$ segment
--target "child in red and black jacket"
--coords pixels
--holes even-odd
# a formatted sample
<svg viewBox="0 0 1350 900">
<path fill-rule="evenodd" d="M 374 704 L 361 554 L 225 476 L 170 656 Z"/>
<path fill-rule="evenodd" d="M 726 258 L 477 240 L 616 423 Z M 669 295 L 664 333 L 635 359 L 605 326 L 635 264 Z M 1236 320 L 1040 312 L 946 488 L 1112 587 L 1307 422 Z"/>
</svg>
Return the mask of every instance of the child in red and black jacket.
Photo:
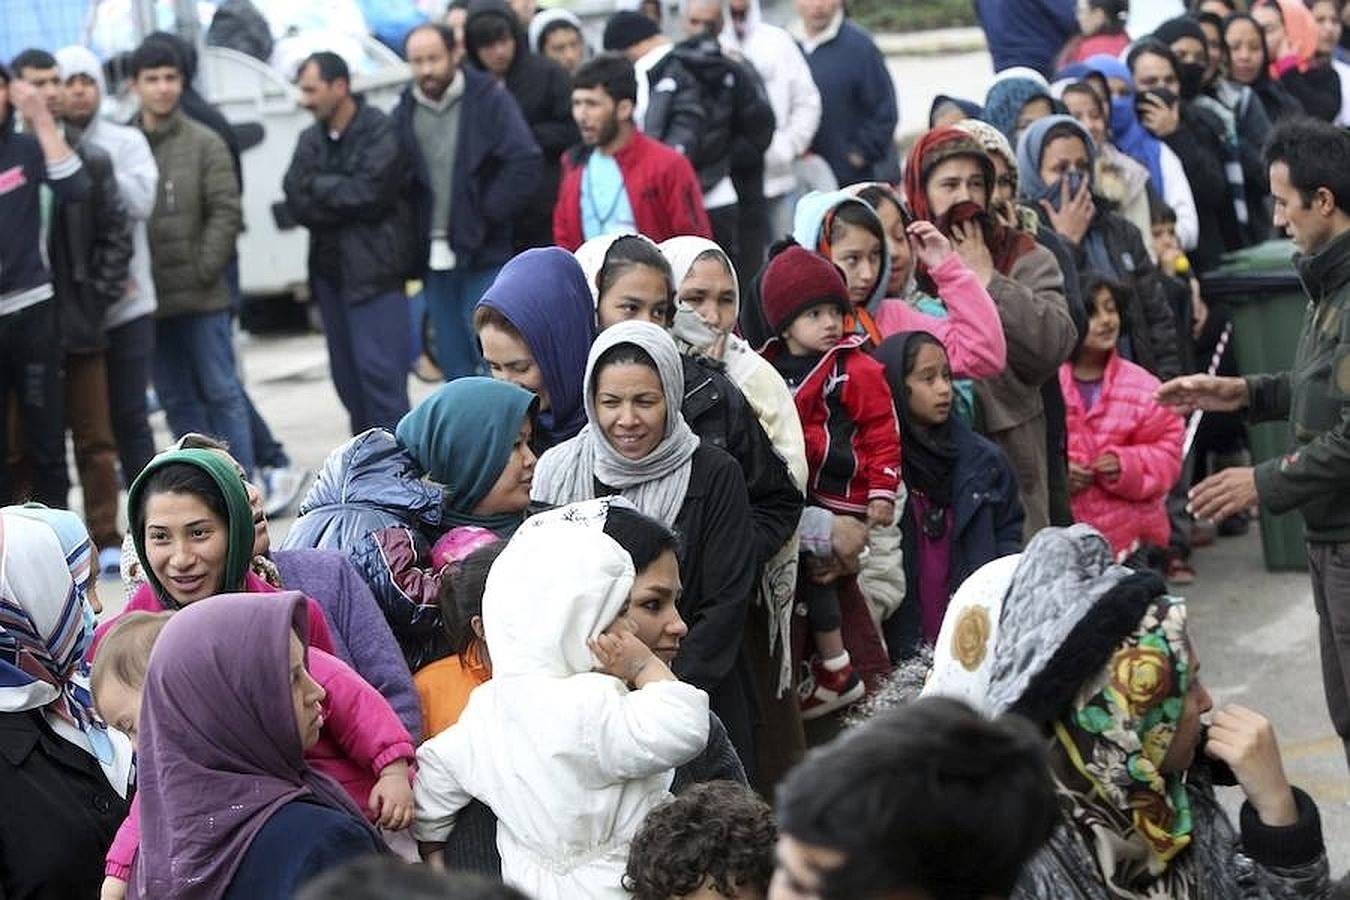
<svg viewBox="0 0 1350 900">
<path fill-rule="evenodd" d="M 874 525 L 892 522 L 900 476 L 900 439 L 894 405 L 884 369 L 862 349 L 863 335 L 844 335 L 843 320 L 850 307 L 847 283 L 838 268 L 823 256 L 791 244 L 769 260 L 761 278 L 762 307 L 772 338 L 761 352 L 785 380 L 793 394 L 805 437 L 809 501 L 837 515 L 851 515 Z M 802 717 L 815 718 L 862 698 L 864 688 L 843 645 L 838 595 L 833 584 L 820 584 L 807 575 L 798 586 L 807 606 L 818 656 L 811 661 L 811 677 L 802 690 Z M 811 560 L 802 569 L 809 573 Z"/>
</svg>

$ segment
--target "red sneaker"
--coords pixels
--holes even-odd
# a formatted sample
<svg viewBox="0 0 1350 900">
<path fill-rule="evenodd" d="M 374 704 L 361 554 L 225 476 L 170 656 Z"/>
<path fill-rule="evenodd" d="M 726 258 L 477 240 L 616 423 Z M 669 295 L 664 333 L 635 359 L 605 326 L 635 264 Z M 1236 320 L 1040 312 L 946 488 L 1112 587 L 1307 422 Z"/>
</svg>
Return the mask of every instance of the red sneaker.
<svg viewBox="0 0 1350 900">
<path fill-rule="evenodd" d="M 799 688 L 799 702 L 802 718 L 808 720 L 822 717 L 862 699 L 865 693 L 865 687 L 845 652 L 842 667 L 835 670 L 828 669 L 819 657 L 812 658 Z"/>
</svg>

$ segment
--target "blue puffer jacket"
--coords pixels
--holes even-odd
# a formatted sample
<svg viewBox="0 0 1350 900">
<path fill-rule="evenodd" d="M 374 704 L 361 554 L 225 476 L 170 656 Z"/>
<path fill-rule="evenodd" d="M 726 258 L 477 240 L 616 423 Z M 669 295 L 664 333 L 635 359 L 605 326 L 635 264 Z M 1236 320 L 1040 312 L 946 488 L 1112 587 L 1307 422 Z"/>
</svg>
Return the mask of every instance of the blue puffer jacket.
<svg viewBox="0 0 1350 900">
<path fill-rule="evenodd" d="M 434 584 L 426 590 L 409 590 L 406 577 L 395 577 L 410 567 L 412 559 L 426 556 L 431 543 L 445 530 L 443 488 L 423 478 L 425 471 L 390 431 L 376 428 L 356 436 L 332 451 L 301 506 L 299 516 L 284 540 L 282 549 L 315 548 L 345 551 L 375 596 L 412 670 L 444 654 L 446 642 Z M 376 538 L 376 534 L 404 536 L 397 547 Z"/>
</svg>

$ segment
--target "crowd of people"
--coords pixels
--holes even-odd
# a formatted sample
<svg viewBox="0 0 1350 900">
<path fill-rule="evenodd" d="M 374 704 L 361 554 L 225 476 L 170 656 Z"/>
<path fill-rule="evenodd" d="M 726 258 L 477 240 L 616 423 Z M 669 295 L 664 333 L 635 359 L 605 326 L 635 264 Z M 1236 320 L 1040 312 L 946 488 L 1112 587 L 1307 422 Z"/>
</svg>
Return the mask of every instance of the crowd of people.
<svg viewBox="0 0 1350 900">
<path fill-rule="evenodd" d="M 521 0 L 458 0 L 403 41 L 412 80 L 387 113 L 356 92 L 342 55 L 315 51 L 294 72 L 299 102 L 313 114 L 284 175 L 285 214 L 309 230 L 309 285 L 352 436 L 304 478 L 248 400 L 233 351 L 242 181 L 229 125 L 193 88 L 195 50 L 171 34 L 153 33 L 121 65 L 139 110 L 127 125 L 101 115 L 110 82 L 87 48 L 28 49 L 0 71 L 0 501 L 0 628 L 0 898 L 769 898 L 1215 898 L 1330 898 L 1333 886 L 1316 803 L 1287 780 L 1273 726 L 1259 712 L 1209 697 L 1180 593 L 1196 578 L 1191 548 L 1249 530 L 1256 510 L 1302 514 L 1329 711 L 1350 763 L 1350 317 L 1350 96 L 1339 0 L 1210 0 L 1130 41 L 1125 0 L 1081 0 L 1068 20 L 1042 0 L 998 37 L 995 81 L 982 102 L 942 95 L 901 159 L 895 90 L 881 53 L 839 0 L 799 0 L 788 30 L 764 22 L 757 0 L 686 0 L 673 22 L 656 2 L 614 12 L 594 53 L 576 16 Z M 1309 305 L 1290 372 L 1237 373 L 1233 321 L 1203 281 L 1228 253 L 1286 234 Z M 1288 420 L 1290 453 L 1253 463 L 1245 424 Z M 127 600 L 100 621 L 99 574 L 120 576 Z M 66 432 L 73 437 L 83 514 L 67 512 Z M 175 440 L 157 453 L 148 423 L 151 387 Z M 413 407 L 407 383 L 414 366 L 444 381 Z M 1235 823 L 1217 800 L 1216 785 L 1237 785 L 1246 799 Z M 298 518 L 274 541 L 270 520 L 295 503 Z M 986 24 L 1025 4 L 978 4 Z M 408 291 L 420 290 L 428 321 L 414 322 Z"/>
</svg>

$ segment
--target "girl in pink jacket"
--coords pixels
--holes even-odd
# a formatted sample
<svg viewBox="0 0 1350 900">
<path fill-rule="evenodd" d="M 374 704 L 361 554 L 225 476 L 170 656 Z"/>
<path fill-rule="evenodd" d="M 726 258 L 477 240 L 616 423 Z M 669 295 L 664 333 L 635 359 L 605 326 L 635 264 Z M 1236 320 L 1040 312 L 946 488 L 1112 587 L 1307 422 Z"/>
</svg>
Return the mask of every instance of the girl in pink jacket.
<svg viewBox="0 0 1350 900">
<path fill-rule="evenodd" d="M 1058 372 L 1065 404 L 1068 439 L 1070 505 L 1075 519 L 1097 528 L 1109 541 L 1118 559 L 1144 546 L 1167 547 L 1170 530 L 1165 497 L 1180 475 L 1183 420 L 1156 403 L 1153 398 L 1160 382 L 1143 368 L 1121 357 L 1117 350 L 1125 290 L 1099 277 L 1088 277 L 1083 294 L 1090 316 L 1088 330 L 1077 352 Z"/>
<path fill-rule="evenodd" d="M 874 321 L 883 338 L 905 331 L 924 331 L 933 335 L 947 347 L 954 377 L 980 379 L 999 375 L 1006 363 L 1006 343 L 997 308 L 978 276 L 953 251 L 950 241 L 932 223 L 913 220 L 895 192 L 883 183 L 861 185 L 856 195 L 874 209 L 887 236 L 883 251 L 888 258 L 886 298 L 880 304 Z M 928 296 L 916 286 L 915 265 L 921 259 L 937 288 L 936 297 Z"/>
<path fill-rule="evenodd" d="M 304 754 L 314 768 L 338 781 L 373 823 L 389 830 L 402 830 L 412 825 L 413 811 L 410 767 L 416 752 L 408 732 L 383 696 L 339 659 L 311 646 L 306 653 L 310 675 L 324 688 L 323 723 L 318 742 Z M 95 661 L 90 683 L 98 711 L 109 724 L 127 733 L 135 743 L 141 691 L 153 643 L 172 612 L 133 612 L 123 616 L 106 635 Z M 125 896 L 125 886 L 139 846 L 139 804 L 135 800 L 107 855 L 101 900 L 113 900 Z"/>
</svg>

